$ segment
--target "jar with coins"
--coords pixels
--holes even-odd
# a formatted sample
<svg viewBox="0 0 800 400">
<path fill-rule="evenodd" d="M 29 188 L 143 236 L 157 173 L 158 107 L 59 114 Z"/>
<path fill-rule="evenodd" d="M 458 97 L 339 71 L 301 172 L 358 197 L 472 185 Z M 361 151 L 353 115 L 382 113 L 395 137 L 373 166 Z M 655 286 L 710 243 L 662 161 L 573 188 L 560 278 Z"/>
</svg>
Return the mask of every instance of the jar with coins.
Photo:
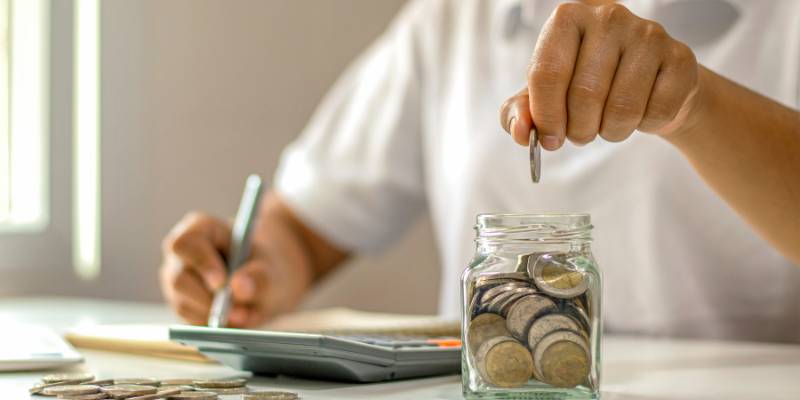
<svg viewBox="0 0 800 400">
<path fill-rule="evenodd" d="M 476 232 L 476 254 L 462 275 L 462 376 L 464 397 L 470 398 L 594 399 L 599 397 L 601 318 L 600 313 L 601 277 L 590 248 L 592 226 L 589 214 L 482 214 L 477 217 Z"/>
</svg>

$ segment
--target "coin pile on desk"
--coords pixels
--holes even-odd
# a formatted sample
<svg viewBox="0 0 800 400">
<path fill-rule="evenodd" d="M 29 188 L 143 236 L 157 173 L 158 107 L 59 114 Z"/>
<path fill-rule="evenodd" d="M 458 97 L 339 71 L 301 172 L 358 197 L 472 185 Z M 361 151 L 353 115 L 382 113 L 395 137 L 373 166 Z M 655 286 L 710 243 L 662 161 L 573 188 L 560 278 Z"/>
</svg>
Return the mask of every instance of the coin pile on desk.
<svg viewBox="0 0 800 400">
<path fill-rule="evenodd" d="M 476 278 L 470 292 L 469 323 L 466 334 L 467 348 L 480 375 L 486 383 L 500 387 L 516 387 L 524 385 L 531 378 L 556 387 L 570 388 L 586 382 L 592 362 L 589 335 L 591 324 L 588 307 L 589 275 L 573 264 L 586 259 L 564 253 L 520 255 L 516 271 L 504 273 L 484 273 Z"/>
<path fill-rule="evenodd" d="M 75 373 L 73 374 L 55 374 L 45 376 L 40 383 L 29 389 L 31 395 L 49 396 L 61 399 L 81 400 L 112 399 L 145 400 L 165 399 L 170 400 L 212 400 L 230 396 L 244 400 L 295 400 L 300 398 L 297 393 L 282 391 L 267 391 L 253 390 L 246 385 L 246 379 L 223 379 L 219 380 L 197 379 L 168 379 L 160 380 L 145 378 L 95 379 L 94 375 L 87 373 Z"/>
</svg>

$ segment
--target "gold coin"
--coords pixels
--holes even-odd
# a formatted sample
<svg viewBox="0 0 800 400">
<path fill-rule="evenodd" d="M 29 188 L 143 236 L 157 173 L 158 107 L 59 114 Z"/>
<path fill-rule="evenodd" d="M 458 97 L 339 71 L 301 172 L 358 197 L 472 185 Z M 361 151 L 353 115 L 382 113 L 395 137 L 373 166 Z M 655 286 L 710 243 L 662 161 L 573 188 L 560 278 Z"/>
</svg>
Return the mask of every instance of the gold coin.
<svg viewBox="0 0 800 400">
<path fill-rule="evenodd" d="M 507 325 L 508 329 L 514 337 L 521 341 L 527 341 L 527 334 L 528 330 L 536 318 L 555 310 L 556 306 L 555 302 L 546 296 L 535 294 L 531 294 L 521 298 L 512 304 L 508 310 L 507 317 Z"/>
<path fill-rule="evenodd" d="M 484 313 L 479 315 L 470 321 L 468 328 L 466 341 L 468 341 L 470 350 L 474 354 L 480 346 L 487 340 L 497 336 L 509 336 L 510 334 L 506 327 L 506 319 L 494 313 Z"/>
<path fill-rule="evenodd" d="M 530 258 L 528 266 L 529 272 L 533 278 L 535 284 L 541 291 L 549 295 L 560 298 L 572 298 L 581 295 L 588 289 L 589 277 L 587 273 L 580 269 L 561 254 L 544 254 L 535 259 Z"/>
<path fill-rule="evenodd" d="M 588 355 L 582 346 L 574 342 L 568 341 L 560 341 L 549 346 L 542 356 L 542 374 L 545 381 L 551 385 L 562 388 L 572 388 L 578 385 L 586 379 L 589 373 L 589 360 Z"/>
<path fill-rule="evenodd" d="M 533 369 L 533 362 L 530 352 L 514 338 L 501 336 L 490 339 L 483 344 L 477 352 L 476 361 L 478 372 L 485 381 L 495 386 L 509 388 L 522 386 L 530 379 Z"/>
<path fill-rule="evenodd" d="M 579 361 L 583 357 L 584 362 L 588 366 L 590 362 L 589 356 L 590 352 L 588 344 L 583 336 L 571 331 L 556 331 L 548 334 L 536 345 L 533 354 L 535 378 L 543 382 L 553 385 L 565 385 L 579 373 L 582 374 L 581 379 L 588 377 L 588 372 L 583 373 L 584 369 Z M 567 361 L 563 361 L 563 365 L 559 365 L 561 356 L 571 358 Z M 572 345 L 564 345 L 554 346 L 559 343 L 569 343 Z M 567 367 L 574 368 L 573 372 L 566 371 Z M 576 345 L 581 352 L 574 350 Z"/>
<path fill-rule="evenodd" d="M 535 352 L 536 345 L 547 335 L 552 332 L 562 330 L 574 331 L 583 335 L 588 339 L 582 327 L 576 320 L 569 316 L 563 314 L 551 313 L 537 319 L 531 326 L 528 332 L 527 344 L 531 352 Z"/>
</svg>

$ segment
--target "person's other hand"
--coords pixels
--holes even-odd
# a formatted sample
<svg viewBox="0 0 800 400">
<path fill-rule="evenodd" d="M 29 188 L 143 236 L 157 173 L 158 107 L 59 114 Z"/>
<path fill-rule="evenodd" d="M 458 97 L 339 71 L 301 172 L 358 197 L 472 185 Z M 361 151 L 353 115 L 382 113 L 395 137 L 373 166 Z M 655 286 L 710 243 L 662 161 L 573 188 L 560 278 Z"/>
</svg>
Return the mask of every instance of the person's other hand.
<svg viewBox="0 0 800 400">
<path fill-rule="evenodd" d="M 189 213 L 175 226 L 163 241 L 163 259 L 160 275 L 162 291 L 169 304 L 183 319 L 192 324 L 206 325 L 214 291 L 226 283 L 225 255 L 229 252 L 231 232 L 230 225 L 225 221 L 200 213 Z M 303 257 L 298 257 L 296 244 L 287 243 L 285 231 L 279 224 L 268 233 L 273 239 L 269 242 L 263 240 L 263 225 L 254 227 L 249 259 L 231 276 L 231 282 L 233 306 L 229 315 L 229 326 L 236 327 L 256 326 L 277 313 L 286 310 L 295 304 L 311 280 L 311 274 Z M 276 254 L 275 247 L 285 244 Z"/>
<path fill-rule="evenodd" d="M 694 54 L 688 46 L 670 37 L 660 24 L 638 17 L 620 4 L 591 5 L 580 3 L 565 3 L 558 6 L 546 23 L 537 42 L 527 73 L 527 87 L 508 99 L 501 107 L 501 124 L 517 143 L 527 146 L 531 127 L 535 124 L 542 147 L 548 150 L 555 150 L 561 147 L 565 139 L 580 145 L 593 141 L 598 135 L 611 142 L 624 141 L 635 130 L 667 136 L 677 132 L 691 117 L 698 101 L 700 88 L 699 69 Z"/>
</svg>

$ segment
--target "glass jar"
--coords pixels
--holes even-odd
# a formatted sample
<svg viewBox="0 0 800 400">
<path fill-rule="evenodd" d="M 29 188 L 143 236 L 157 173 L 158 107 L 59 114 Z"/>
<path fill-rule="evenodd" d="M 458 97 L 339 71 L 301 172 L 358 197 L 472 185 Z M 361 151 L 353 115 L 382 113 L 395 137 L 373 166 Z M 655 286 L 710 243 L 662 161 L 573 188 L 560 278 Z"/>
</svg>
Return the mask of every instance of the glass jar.
<svg viewBox="0 0 800 400">
<path fill-rule="evenodd" d="M 599 399 L 601 318 L 601 277 L 590 249 L 592 227 L 589 214 L 482 214 L 477 216 L 475 256 L 462 275 L 462 370 L 464 398 Z"/>
</svg>

